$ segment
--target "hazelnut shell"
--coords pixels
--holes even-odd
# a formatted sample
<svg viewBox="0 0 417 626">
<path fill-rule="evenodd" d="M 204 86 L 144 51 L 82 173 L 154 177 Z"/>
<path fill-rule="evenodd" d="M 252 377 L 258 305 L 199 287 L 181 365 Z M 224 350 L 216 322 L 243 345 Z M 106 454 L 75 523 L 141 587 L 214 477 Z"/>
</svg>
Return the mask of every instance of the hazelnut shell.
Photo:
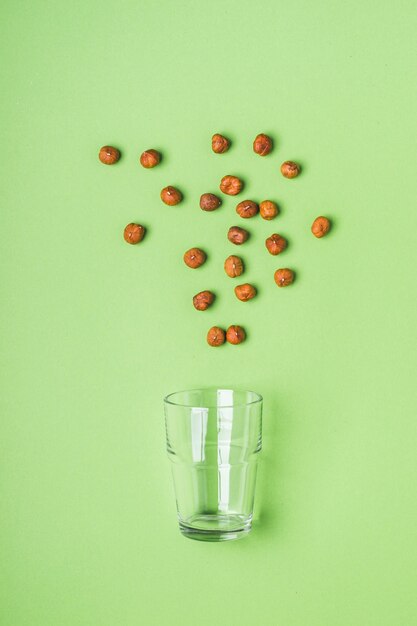
<svg viewBox="0 0 417 626">
<path fill-rule="evenodd" d="M 230 343 L 234 345 L 240 344 L 246 339 L 246 335 L 245 331 L 241 326 L 237 325 L 230 325 L 226 332 L 226 340 Z"/>
<path fill-rule="evenodd" d="M 160 196 L 162 201 L 169 206 L 173 206 L 178 204 L 182 199 L 182 195 L 180 191 L 176 188 L 172 186 L 167 186 L 161 190 Z"/>
<path fill-rule="evenodd" d="M 230 175 L 226 175 L 221 179 L 220 186 L 220 190 L 224 193 L 228 195 L 236 195 L 240 193 L 243 187 L 243 183 L 242 180 L 235 176 Z"/>
<path fill-rule="evenodd" d="M 256 288 L 252 285 L 247 283 L 235 287 L 234 291 L 237 298 L 241 301 L 245 302 L 255 297 L 257 293 Z"/>
<path fill-rule="evenodd" d="M 245 200 L 241 202 L 236 206 L 236 211 L 241 217 L 246 219 L 253 217 L 258 213 L 259 209 L 258 205 L 254 202 L 250 200 Z"/>
<path fill-rule="evenodd" d="M 219 327 L 214 326 L 209 329 L 207 336 L 207 342 L 210 346 L 217 347 L 224 344 L 226 338 L 225 331 Z"/>
<path fill-rule="evenodd" d="M 299 174 L 301 169 L 299 165 L 297 163 L 290 161 L 285 161 L 281 166 L 281 172 L 283 176 L 289 179 L 296 178 Z"/>
<path fill-rule="evenodd" d="M 104 164 L 111 165 L 116 163 L 120 158 L 120 152 L 117 148 L 110 146 L 103 146 L 99 152 L 99 160 Z"/>
<path fill-rule="evenodd" d="M 279 234 L 275 233 L 266 239 L 265 243 L 266 247 L 270 253 L 270 254 L 274 255 L 278 255 L 286 249 L 287 245 L 287 240 Z"/>
<path fill-rule="evenodd" d="M 221 154 L 225 152 L 229 149 L 230 145 L 230 141 L 224 136 L 220 134 L 214 134 L 212 137 L 212 151 L 218 154 Z"/>
<path fill-rule="evenodd" d="M 294 273 L 291 269 L 287 268 L 280 268 L 275 271 L 274 275 L 274 279 L 278 287 L 285 287 L 293 283 L 294 279 Z"/>
<path fill-rule="evenodd" d="M 206 193 L 201 195 L 200 200 L 200 208 L 205 211 L 212 211 L 218 208 L 221 204 L 221 200 L 217 195 L 210 193 Z"/>
<path fill-rule="evenodd" d="M 279 214 L 279 209 L 276 203 L 269 200 L 265 200 L 260 203 L 259 207 L 259 211 L 262 218 L 269 221 L 275 218 Z"/>
<path fill-rule="evenodd" d="M 140 162 L 143 167 L 147 169 L 153 168 L 159 164 L 161 159 L 161 156 L 159 152 L 153 149 L 150 149 L 143 152 L 140 157 Z"/>
<path fill-rule="evenodd" d="M 331 225 L 329 219 L 323 216 L 318 216 L 314 221 L 311 227 L 311 230 L 314 236 L 318 238 L 321 238 L 327 234 L 330 229 Z"/>
<path fill-rule="evenodd" d="M 142 241 L 145 234 L 145 229 L 142 225 L 134 223 L 130 223 L 125 227 L 124 232 L 124 238 L 127 243 L 132 244 L 136 244 Z"/>
<path fill-rule="evenodd" d="M 204 251 L 198 248 L 192 248 L 184 253 L 183 259 L 186 265 L 191 268 L 195 269 L 203 265 L 206 260 L 206 255 Z"/>
<path fill-rule="evenodd" d="M 244 269 L 243 262 L 240 257 L 234 255 L 230 255 L 225 261 L 224 265 L 224 269 L 227 275 L 232 278 L 239 276 L 243 273 Z"/>
<path fill-rule="evenodd" d="M 196 310 L 203 311 L 210 307 L 214 300 L 215 296 L 211 291 L 207 290 L 200 292 L 193 297 L 193 304 Z"/>
<path fill-rule="evenodd" d="M 258 134 L 253 143 L 253 148 L 254 152 L 260 156 L 265 156 L 271 152 L 273 145 L 272 139 L 268 136 L 264 134 Z"/>
<path fill-rule="evenodd" d="M 249 237 L 249 232 L 246 230 L 237 226 L 233 226 L 229 228 L 227 236 L 230 242 L 236 245 L 241 245 L 247 241 Z"/>
</svg>

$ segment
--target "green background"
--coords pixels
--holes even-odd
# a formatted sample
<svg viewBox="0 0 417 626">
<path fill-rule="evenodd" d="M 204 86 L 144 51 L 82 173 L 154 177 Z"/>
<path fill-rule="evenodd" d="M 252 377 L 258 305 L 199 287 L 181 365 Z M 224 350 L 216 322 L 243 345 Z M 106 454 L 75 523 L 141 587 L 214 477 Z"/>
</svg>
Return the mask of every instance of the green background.
<svg viewBox="0 0 417 626">
<path fill-rule="evenodd" d="M 417 623 L 416 388 L 417 228 L 415 154 L 416 118 L 415 1 L 268 2 L 30 1 L 6 1 L 1 9 L 1 266 L 2 413 L 1 626 L 69 626 L 255 624 L 291 626 L 410 626 Z M 238 386 L 264 394 L 264 442 L 254 530 L 245 541 L 206 545 L 184 539 L 178 532 L 170 473 L 165 451 L 162 397 L 170 391 L 207 385 Z M 239 220 L 234 211 L 236 200 L 228 198 L 216 213 L 204 213 L 197 207 L 200 193 L 217 190 L 220 177 L 229 173 L 241 175 L 247 184 L 242 198 L 277 200 L 283 210 L 275 222 Z M 253 237 L 240 251 L 248 266 L 244 278 L 259 287 L 259 297 L 246 305 L 237 301 L 222 267 L 224 258 L 237 250 L 224 238 L 228 226 L 247 225 Z M 249 331 L 246 344 L 212 349 L 204 343 L 208 326 L 242 323 Z M 194 272 L 181 263 L 184 250 L 195 245 L 206 248 L 210 260 Z M 141 246 L 126 246 L 121 233 L 131 220 L 145 224 L 149 231 Z M 274 231 L 289 237 L 289 249 L 278 259 L 267 254 L 262 241 Z M 190 297 L 205 287 L 218 293 L 216 305 L 204 314 L 193 310 Z M 268 132 L 276 139 L 273 153 L 262 160 L 251 151 L 256 133 Z M 185 201 L 173 209 L 160 203 L 159 190 L 170 183 L 183 189 Z M 334 228 L 328 237 L 319 241 L 310 234 L 311 222 L 320 213 L 332 217 Z M 96 156 L 102 144 L 118 145 L 124 156 L 114 168 L 102 165 Z M 162 150 L 164 162 L 153 171 L 137 165 L 141 150 L 152 147 Z M 273 270 L 284 265 L 296 269 L 297 281 L 288 289 L 275 288 Z M 227 155 L 213 155 L 209 144 L 212 132 L 225 132 L 234 142 Z M 303 175 L 291 182 L 282 178 L 278 165 L 287 158 L 303 164 Z"/>
</svg>

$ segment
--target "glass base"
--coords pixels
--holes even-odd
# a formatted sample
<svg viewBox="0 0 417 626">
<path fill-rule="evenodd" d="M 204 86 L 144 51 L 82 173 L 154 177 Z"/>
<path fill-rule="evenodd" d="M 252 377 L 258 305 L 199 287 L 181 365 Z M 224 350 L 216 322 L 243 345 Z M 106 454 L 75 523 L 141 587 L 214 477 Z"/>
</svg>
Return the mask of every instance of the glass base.
<svg viewBox="0 0 417 626">
<path fill-rule="evenodd" d="M 244 537 L 251 531 L 251 518 L 245 518 L 244 516 L 233 514 L 228 515 L 220 514 L 198 514 L 186 520 L 179 520 L 179 525 L 181 533 L 186 537 L 201 541 L 215 542 L 239 539 Z"/>
</svg>

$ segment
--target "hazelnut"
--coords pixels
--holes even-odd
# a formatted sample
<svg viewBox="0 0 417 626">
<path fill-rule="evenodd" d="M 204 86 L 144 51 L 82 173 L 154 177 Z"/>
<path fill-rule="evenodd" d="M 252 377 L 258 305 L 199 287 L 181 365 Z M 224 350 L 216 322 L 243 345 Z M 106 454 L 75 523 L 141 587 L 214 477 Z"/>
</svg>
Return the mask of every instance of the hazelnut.
<svg viewBox="0 0 417 626">
<path fill-rule="evenodd" d="M 320 238 L 327 234 L 330 228 L 330 223 L 329 219 L 323 216 L 318 216 L 314 221 L 311 227 L 312 232 L 315 237 Z"/>
<path fill-rule="evenodd" d="M 213 152 L 220 154 L 225 152 L 229 149 L 230 145 L 230 141 L 227 138 L 220 134 L 214 134 L 212 137 L 212 148 Z"/>
<path fill-rule="evenodd" d="M 145 229 L 142 225 L 134 223 L 130 223 L 125 227 L 124 232 L 124 238 L 127 243 L 132 244 L 136 244 L 142 241 L 145 234 Z"/>
<path fill-rule="evenodd" d="M 172 186 L 168 186 L 163 188 L 160 194 L 162 201 L 166 204 L 172 206 L 177 205 L 182 199 L 182 195 L 180 191 Z"/>
<path fill-rule="evenodd" d="M 234 291 L 237 298 L 242 301 L 247 301 L 255 297 L 257 293 L 256 288 L 252 285 L 247 283 L 235 287 Z"/>
<path fill-rule="evenodd" d="M 261 202 L 259 206 L 260 214 L 263 219 L 267 220 L 271 220 L 275 218 L 279 213 L 279 209 L 276 203 L 268 200 L 264 200 L 266 201 Z"/>
<path fill-rule="evenodd" d="M 249 232 L 242 228 L 235 226 L 229 228 L 227 236 L 230 242 L 236 245 L 240 245 L 246 242 L 249 236 Z"/>
<path fill-rule="evenodd" d="M 221 180 L 220 186 L 220 190 L 224 193 L 228 195 L 237 195 L 241 191 L 243 186 L 243 182 L 237 177 L 230 175 L 225 175 Z"/>
<path fill-rule="evenodd" d="M 219 327 L 215 326 L 211 327 L 207 334 L 207 341 L 210 346 L 217 347 L 225 343 L 225 331 Z"/>
<path fill-rule="evenodd" d="M 243 273 L 243 262 L 241 258 L 237 256 L 231 255 L 225 261 L 224 265 L 224 269 L 227 275 L 232 278 L 239 276 Z"/>
<path fill-rule="evenodd" d="M 109 165 L 116 163 L 120 158 L 120 151 L 114 147 L 110 146 L 103 146 L 99 152 L 99 158 L 102 163 Z"/>
<path fill-rule="evenodd" d="M 221 199 L 214 194 L 210 193 L 206 193 L 200 196 L 200 208 L 205 211 L 212 211 L 218 208 L 221 204 Z"/>
<path fill-rule="evenodd" d="M 250 218 L 254 216 L 258 213 L 259 209 L 258 205 L 254 202 L 250 200 L 245 200 L 241 202 L 236 206 L 236 212 L 243 218 Z"/>
<path fill-rule="evenodd" d="M 277 255 L 281 253 L 287 246 L 287 242 L 285 238 L 275 233 L 266 239 L 265 244 L 269 252 L 273 255 Z"/>
<path fill-rule="evenodd" d="M 213 302 L 215 297 L 213 293 L 207 290 L 197 293 L 193 298 L 193 304 L 195 308 L 200 311 L 206 310 Z"/>
<path fill-rule="evenodd" d="M 192 248 L 186 252 L 183 257 L 185 264 L 189 267 L 194 269 L 199 267 L 204 264 L 206 260 L 206 256 L 205 252 L 198 248 Z"/>
<path fill-rule="evenodd" d="M 274 274 L 274 279 L 278 287 L 284 287 L 290 285 L 294 280 L 294 272 L 290 269 L 286 268 L 282 268 L 276 270 Z"/>
<path fill-rule="evenodd" d="M 241 343 L 245 340 L 246 336 L 244 329 L 240 326 L 236 325 L 232 325 L 227 329 L 226 334 L 226 338 L 229 343 L 236 345 Z"/>
<path fill-rule="evenodd" d="M 253 143 L 253 148 L 254 152 L 261 156 L 264 156 L 270 153 L 272 149 L 272 139 L 268 136 L 264 134 L 258 134 Z"/>
<path fill-rule="evenodd" d="M 153 149 L 151 149 L 143 152 L 140 157 L 140 161 L 141 165 L 145 168 L 152 168 L 156 166 L 160 163 L 161 158 L 161 154 L 157 151 Z"/>
<path fill-rule="evenodd" d="M 300 167 L 297 163 L 290 161 L 285 161 L 281 166 L 281 172 L 283 176 L 290 179 L 298 176 L 300 172 Z"/>
</svg>

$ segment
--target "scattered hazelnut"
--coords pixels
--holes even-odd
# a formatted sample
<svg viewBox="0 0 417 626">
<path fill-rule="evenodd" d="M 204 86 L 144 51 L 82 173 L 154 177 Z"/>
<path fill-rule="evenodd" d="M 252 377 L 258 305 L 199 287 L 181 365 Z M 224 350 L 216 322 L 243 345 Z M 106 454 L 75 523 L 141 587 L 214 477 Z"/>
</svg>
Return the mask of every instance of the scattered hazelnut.
<svg viewBox="0 0 417 626">
<path fill-rule="evenodd" d="M 141 165 L 145 168 L 152 168 L 156 166 L 160 163 L 161 158 L 161 154 L 157 151 L 153 149 L 151 149 L 143 152 L 140 157 L 140 161 Z"/>
<path fill-rule="evenodd" d="M 221 199 L 214 194 L 210 193 L 206 193 L 200 196 L 200 208 L 205 211 L 212 211 L 218 208 L 221 204 Z"/>
<path fill-rule="evenodd" d="M 253 148 L 254 152 L 261 156 L 264 156 L 270 153 L 272 149 L 272 139 L 268 136 L 264 134 L 258 134 L 253 143 Z"/>
<path fill-rule="evenodd" d="M 198 248 L 192 248 L 186 252 L 183 257 L 185 264 L 189 267 L 194 269 L 200 267 L 206 260 L 206 256 L 205 252 Z"/>
<path fill-rule="evenodd" d="M 121 155 L 119 150 L 111 146 L 103 146 L 99 152 L 99 158 L 102 163 L 109 165 L 111 165 L 115 163 L 119 160 Z"/>
<path fill-rule="evenodd" d="M 230 141 L 227 138 L 220 134 L 214 134 L 212 138 L 212 148 L 213 152 L 220 154 L 225 152 L 229 149 L 230 145 Z"/>
<path fill-rule="evenodd" d="M 239 276 L 243 273 L 243 262 L 241 258 L 237 256 L 231 255 L 225 260 L 224 267 L 226 273 L 229 277 L 233 278 Z"/>
<path fill-rule="evenodd" d="M 213 302 L 215 297 L 213 293 L 207 290 L 197 293 L 193 298 L 193 304 L 196 309 L 200 311 L 206 310 Z"/>
<path fill-rule="evenodd" d="M 220 190 L 224 193 L 228 195 L 237 195 L 241 191 L 243 186 L 243 182 L 237 177 L 230 175 L 225 175 L 221 180 L 220 186 Z"/>
<path fill-rule="evenodd" d="M 285 161 L 281 166 L 281 172 L 283 176 L 290 179 L 298 176 L 300 172 L 300 167 L 297 163 L 290 161 Z"/>
<path fill-rule="evenodd" d="M 257 293 L 256 288 L 250 284 L 246 283 L 235 287 L 234 291 L 237 298 L 242 301 L 247 301 L 255 297 Z"/>
<path fill-rule="evenodd" d="M 168 187 L 163 188 L 160 194 L 162 201 L 166 204 L 172 206 L 177 205 L 182 199 L 182 195 L 180 191 L 174 187 L 170 186 L 166 186 Z"/>
<path fill-rule="evenodd" d="M 134 223 L 130 223 L 125 227 L 124 232 L 124 238 L 126 242 L 132 244 L 136 244 L 140 242 L 143 238 L 145 234 L 145 229 L 142 225 Z"/>
<path fill-rule="evenodd" d="M 258 205 L 254 202 L 250 200 L 245 200 L 241 202 L 236 206 L 236 212 L 243 218 L 250 218 L 254 216 L 258 213 L 259 209 Z"/>
<path fill-rule="evenodd" d="M 240 326 L 236 325 L 232 325 L 227 329 L 226 334 L 226 338 L 229 343 L 236 345 L 241 343 L 245 340 L 246 336 L 244 329 Z"/>
<path fill-rule="evenodd" d="M 271 220 L 275 218 L 279 213 L 279 209 L 276 203 L 268 200 L 264 200 L 266 201 L 261 202 L 259 206 L 260 214 L 263 219 L 267 220 Z"/>
<path fill-rule="evenodd" d="M 249 236 L 249 232 L 242 228 L 235 226 L 229 228 L 227 236 L 230 242 L 236 245 L 240 245 L 246 242 Z"/>
<path fill-rule="evenodd" d="M 277 255 L 281 253 L 287 246 L 287 242 L 285 238 L 275 233 L 266 239 L 265 244 L 269 252 L 273 255 Z"/>
<path fill-rule="evenodd" d="M 276 270 L 274 274 L 274 279 L 278 287 L 284 287 L 289 285 L 293 282 L 294 278 L 294 274 L 292 270 L 287 268 L 282 268 Z"/>
<path fill-rule="evenodd" d="M 225 343 L 225 331 L 219 327 L 214 326 L 209 329 L 207 336 L 207 341 L 210 346 L 217 347 Z"/>
<path fill-rule="evenodd" d="M 330 228 L 330 223 L 329 219 L 323 216 L 318 216 L 314 221 L 311 227 L 312 232 L 315 237 L 320 238 L 327 234 Z"/>
</svg>

